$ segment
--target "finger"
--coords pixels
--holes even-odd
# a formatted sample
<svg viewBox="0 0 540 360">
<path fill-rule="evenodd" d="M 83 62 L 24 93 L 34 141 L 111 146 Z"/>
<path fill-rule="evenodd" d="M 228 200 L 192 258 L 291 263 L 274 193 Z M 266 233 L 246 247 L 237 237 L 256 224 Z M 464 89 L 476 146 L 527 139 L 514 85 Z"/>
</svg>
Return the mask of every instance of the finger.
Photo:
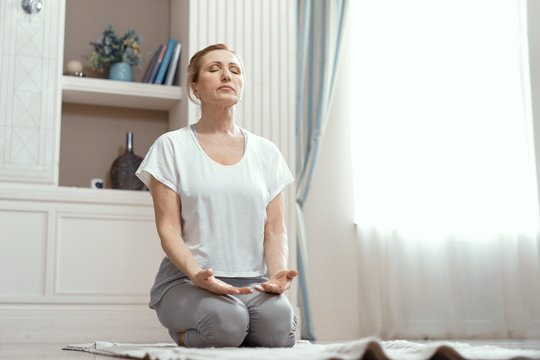
<svg viewBox="0 0 540 360">
<path fill-rule="evenodd" d="M 280 294 L 281 292 L 278 286 L 273 284 L 263 283 L 261 284 L 265 291 L 266 292 L 276 293 Z"/>
<path fill-rule="evenodd" d="M 213 274 L 211 270 L 209 269 L 205 270 L 201 270 L 196 276 L 198 276 L 196 277 L 202 280 L 207 280 L 213 276 Z"/>
<path fill-rule="evenodd" d="M 260 292 L 265 292 L 265 290 L 260 286 L 256 285 L 252 287 L 254 288 L 254 289 Z"/>
<path fill-rule="evenodd" d="M 228 294 L 235 295 L 239 294 L 239 290 L 233 287 L 223 287 L 217 286 L 219 287 L 213 287 L 208 290 L 219 295 L 226 295 Z"/>
<path fill-rule="evenodd" d="M 221 295 L 237 295 L 240 293 L 236 290 L 232 290 L 228 289 L 230 290 L 222 290 L 214 293 Z"/>
<path fill-rule="evenodd" d="M 293 278 L 297 276 L 298 274 L 299 273 L 295 270 L 290 270 L 287 275 L 289 276 L 287 277 Z"/>
<path fill-rule="evenodd" d="M 249 294 L 253 292 L 249 287 L 244 287 L 240 288 L 235 288 L 239 290 L 239 294 Z"/>
</svg>

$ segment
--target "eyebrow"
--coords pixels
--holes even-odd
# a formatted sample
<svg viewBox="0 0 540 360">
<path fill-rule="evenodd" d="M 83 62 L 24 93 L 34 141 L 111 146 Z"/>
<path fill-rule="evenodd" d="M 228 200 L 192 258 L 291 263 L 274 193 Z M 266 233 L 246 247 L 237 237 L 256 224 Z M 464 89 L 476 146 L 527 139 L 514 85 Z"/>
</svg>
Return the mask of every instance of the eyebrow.
<svg viewBox="0 0 540 360">
<path fill-rule="evenodd" d="M 216 64 L 222 65 L 223 63 L 219 61 L 213 61 L 209 63 L 209 65 Z M 233 65 L 240 66 L 240 65 L 234 62 L 232 62 L 228 64 Z"/>
</svg>

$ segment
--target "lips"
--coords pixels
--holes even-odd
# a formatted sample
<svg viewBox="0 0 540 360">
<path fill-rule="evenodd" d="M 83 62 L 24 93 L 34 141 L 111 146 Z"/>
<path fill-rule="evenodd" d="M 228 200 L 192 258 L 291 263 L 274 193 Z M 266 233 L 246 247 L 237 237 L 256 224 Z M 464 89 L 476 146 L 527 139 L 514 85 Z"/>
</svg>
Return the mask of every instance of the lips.
<svg viewBox="0 0 540 360">
<path fill-rule="evenodd" d="M 230 86 L 222 86 L 217 89 L 219 90 L 229 90 L 234 91 L 234 89 Z"/>
</svg>

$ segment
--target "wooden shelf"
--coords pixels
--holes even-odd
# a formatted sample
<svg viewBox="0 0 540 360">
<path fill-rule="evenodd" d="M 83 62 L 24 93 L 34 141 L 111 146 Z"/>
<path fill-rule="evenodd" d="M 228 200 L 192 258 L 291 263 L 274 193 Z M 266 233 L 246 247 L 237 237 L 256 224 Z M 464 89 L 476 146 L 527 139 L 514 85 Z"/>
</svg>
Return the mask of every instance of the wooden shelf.
<svg viewBox="0 0 540 360">
<path fill-rule="evenodd" d="M 155 110 L 163 110 L 168 111 L 182 99 L 182 88 L 178 86 L 172 86 L 158 85 L 143 83 L 127 82 L 104 79 L 90 78 L 63 75 L 62 80 L 62 101 L 66 103 L 72 103 L 133 108 Z"/>
</svg>

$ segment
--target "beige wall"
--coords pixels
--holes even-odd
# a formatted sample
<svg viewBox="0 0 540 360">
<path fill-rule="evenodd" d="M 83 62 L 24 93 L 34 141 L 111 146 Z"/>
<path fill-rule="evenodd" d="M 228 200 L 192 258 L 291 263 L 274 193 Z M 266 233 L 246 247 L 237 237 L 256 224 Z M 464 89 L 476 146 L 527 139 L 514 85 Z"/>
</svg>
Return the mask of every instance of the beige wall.
<svg viewBox="0 0 540 360">
<path fill-rule="evenodd" d="M 131 130 L 134 135 L 134 153 L 143 157 L 157 137 L 168 130 L 168 117 L 167 112 L 109 107 L 72 104 L 63 104 L 61 136 L 59 186 L 70 186 L 89 187 L 91 178 L 100 178 L 106 180 L 106 187 L 110 187 L 109 171 L 113 161 L 125 151 L 126 133 Z"/>
<path fill-rule="evenodd" d="M 106 77 L 106 74 L 93 72 L 89 67 L 88 56 L 93 52 L 93 47 L 88 43 L 97 41 L 108 24 L 113 26 L 117 35 L 122 36 L 130 29 L 135 30 L 142 40 L 140 49 L 145 53 L 151 54 L 141 66 L 141 68 L 133 67 L 133 73 L 134 81 L 141 81 L 152 56 L 160 44 L 168 42 L 169 35 L 169 0 L 118 0 L 114 1 L 106 0 L 66 0 L 65 50 L 64 55 L 64 71 L 69 60 L 80 60 L 85 67 L 84 71 L 94 77 Z M 163 18 L 162 22 L 148 21 L 148 19 Z"/>
</svg>

